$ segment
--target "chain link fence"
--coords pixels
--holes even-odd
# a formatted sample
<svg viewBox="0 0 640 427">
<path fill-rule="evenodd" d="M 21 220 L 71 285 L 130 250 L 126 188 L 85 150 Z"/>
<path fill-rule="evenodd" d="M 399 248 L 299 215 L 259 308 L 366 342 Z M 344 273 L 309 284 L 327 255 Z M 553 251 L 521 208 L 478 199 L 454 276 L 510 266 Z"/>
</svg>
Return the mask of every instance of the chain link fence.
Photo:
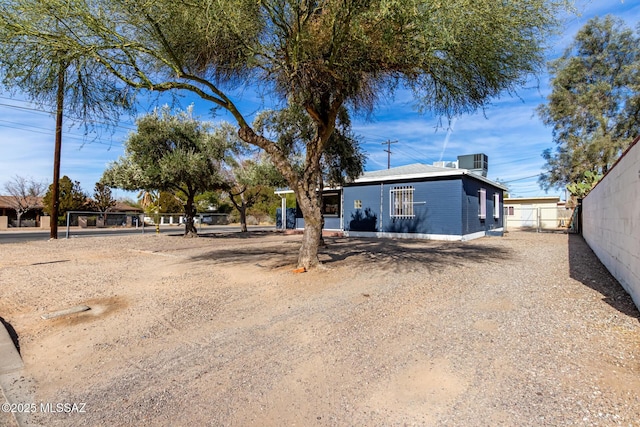
<svg viewBox="0 0 640 427">
<path fill-rule="evenodd" d="M 185 220 L 184 213 L 163 213 L 153 214 L 122 212 L 106 212 L 68 211 L 66 218 L 66 237 L 69 238 L 71 227 L 77 227 L 83 229 L 88 229 L 127 228 L 140 230 L 141 233 L 148 232 L 150 227 L 153 230 L 160 226 L 184 226 Z M 207 213 L 199 213 L 194 219 L 195 224 L 201 230 L 203 225 L 225 225 L 229 224 L 229 214 Z"/>
</svg>

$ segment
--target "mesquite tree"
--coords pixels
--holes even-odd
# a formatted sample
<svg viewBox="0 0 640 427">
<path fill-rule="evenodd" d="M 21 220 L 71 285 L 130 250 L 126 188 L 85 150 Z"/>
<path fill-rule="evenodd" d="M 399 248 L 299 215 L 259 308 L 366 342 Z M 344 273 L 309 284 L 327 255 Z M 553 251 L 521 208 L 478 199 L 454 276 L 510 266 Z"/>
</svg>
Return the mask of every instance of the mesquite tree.
<svg viewBox="0 0 640 427">
<path fill-rule="evenodd" d="M 237 122 L 241 139 L 264 150 L 295 193 L 306 224 L 298 262 L 300 266 L 312 267 L 318 263 L 317 248 L 321 233 L 321 200 L 317 188 L 322 170 L 321 160 L 335 127 L 337 114 L 346 106 L 350 111 L 372 110 L 381 98 L 388 98 L 399 85 L 413 91 L 418 109 L 448 115 L 473 111 L 483 106 L 493 97 L 516 88 L 541 67 L 545 37 L 556 24 L 556 15 L 567 0 L 446 0 L 197 0 L 185 1 L 165 0 L 143 1 L 100 0 L 6 0 L 0 7 L 0 27 L 30 27 L 29 38 L 44 46 L 62 47 L 65 52 L 81 55 L 100 65 L 104 73 L 116 77 L 132 89 L 154 91 L 189 91 L 230 113 Z M 247 119 L 253 108 L 242 112 L 237 102 L 248 89 L 272 96 L 275 105 L 298 105 L 314 122 L 314 132 L 306 142 L 303 171 L 299 173 L 291 160 L 275 141 L 256 132 Z M 21 12 L 25 8 L 55 19 L 60 25 L 73 30 L 60 35 L 52 34 L 49 27 L 35 28 Z"/>
<path fill-rule="evenodd" d="M 274 188 L 282 183 L 282 179 L 269 161 L 262 156 L 254 158 L 239 159 L 232 157 L 225 160 L 226 166 L 223 174 L 225 178 L 226 183 L 223 189 L 233 206 L 239 213 L 241 232 L 247 232 L 247 211 L 253 207 L 258 202 L 274 197 Z"/>
<path fill-rule="evenodd" d="M 360 142 L 351 129 L 351 122 L 346 108 L 342 108 L 337 116 L 334 130 L 330 136 L 320 160 L 320 172 L 317 176 L 316 190 L 322 210 L 322 189 L 326 186 L 340 186 L 357 178 L 362 174 L 366 157 L 360 146 Z M 315 135 L 315 125 L 312 119 L 298 106 L 292 105 L 280 110 L 268 110 L 260 113 L 254 122 L 254 128 L 262 135 L 269 135 L 282 152 L 286 153 L 294 171 L 302 179 L 308 166 L 305 162 L 305 150 L 309 141 Z M 320 219 L 321 229 L 324 225 L 324 219 L 320 211 Z M 317 243 L 322 246 L 324 242 L 321 235 Z M 302 202 L 298 201 L 299 207 Z"/>
</svg>

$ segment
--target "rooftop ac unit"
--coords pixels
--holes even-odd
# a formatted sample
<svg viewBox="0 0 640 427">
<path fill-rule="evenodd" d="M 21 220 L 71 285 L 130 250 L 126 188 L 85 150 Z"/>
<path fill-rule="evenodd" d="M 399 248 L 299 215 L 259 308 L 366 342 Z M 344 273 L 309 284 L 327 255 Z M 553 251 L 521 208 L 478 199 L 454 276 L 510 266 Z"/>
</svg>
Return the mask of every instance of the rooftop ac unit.
<svg viewBox="0 0 640 427">
<path fill-rule="evenodd" d="M 469 170 L 473 173 L 486 177 L 488 172 L 488 155 L 481 153 L 477 154 L 474 154 L 458 156 L 458 163 L 460 168 Z"/>
<path fill-rule="evenodd" d="M 448 168 L 453 168 L 457 169 L 458 167 L 458 161 L 438 161 L 433 163 L 434 168 L 435 167 Z"/>
</svg>

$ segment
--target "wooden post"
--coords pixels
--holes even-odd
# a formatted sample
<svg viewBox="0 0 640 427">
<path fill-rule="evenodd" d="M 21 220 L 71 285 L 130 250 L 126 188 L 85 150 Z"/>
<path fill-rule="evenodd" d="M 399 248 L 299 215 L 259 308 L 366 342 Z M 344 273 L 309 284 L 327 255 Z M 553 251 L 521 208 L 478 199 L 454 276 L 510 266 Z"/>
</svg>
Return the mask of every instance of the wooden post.
<svg viewBox="0 0 640 427">
<path fill-rule="evenodd" d="M 66 65 L 62 60 L 59 67 L 57 92 L 56 101 L 56 118 L 55 141 L 53 177 L 52 202 L 50 239 L 58 239 L 58 227 L 59 203 L 59 190 L 60 168 L 61 149 L 62 139 L 63 106 L 64 102 L 64 90 Z"/>
</svg>

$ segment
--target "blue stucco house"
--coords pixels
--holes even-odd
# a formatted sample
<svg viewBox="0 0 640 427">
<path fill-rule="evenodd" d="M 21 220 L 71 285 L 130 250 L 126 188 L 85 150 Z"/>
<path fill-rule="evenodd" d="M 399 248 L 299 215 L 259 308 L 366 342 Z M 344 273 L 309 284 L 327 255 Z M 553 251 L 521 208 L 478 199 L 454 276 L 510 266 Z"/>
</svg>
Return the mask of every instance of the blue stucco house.
<svg viewBox="0 0 640 427">
<path fill-rule="evenodd" d="M 422 238 L 440 240 L 468 240 L 488 235 L 503 235 L 503 194 L 505 187 L 486 178 L 480 171 L 453 167 L 441 167 L 422 164 L 412 164 L 385 170 L 366 172 L 359 178 L 341 188 L 325 189 L 323 195 L 325 230 L 343 233 L 345 236 L 368 237 Z M 301 212 L 297 211 L 295 217 L 295 228 L 304 229 L 304 222 Z"/>
</svg>

